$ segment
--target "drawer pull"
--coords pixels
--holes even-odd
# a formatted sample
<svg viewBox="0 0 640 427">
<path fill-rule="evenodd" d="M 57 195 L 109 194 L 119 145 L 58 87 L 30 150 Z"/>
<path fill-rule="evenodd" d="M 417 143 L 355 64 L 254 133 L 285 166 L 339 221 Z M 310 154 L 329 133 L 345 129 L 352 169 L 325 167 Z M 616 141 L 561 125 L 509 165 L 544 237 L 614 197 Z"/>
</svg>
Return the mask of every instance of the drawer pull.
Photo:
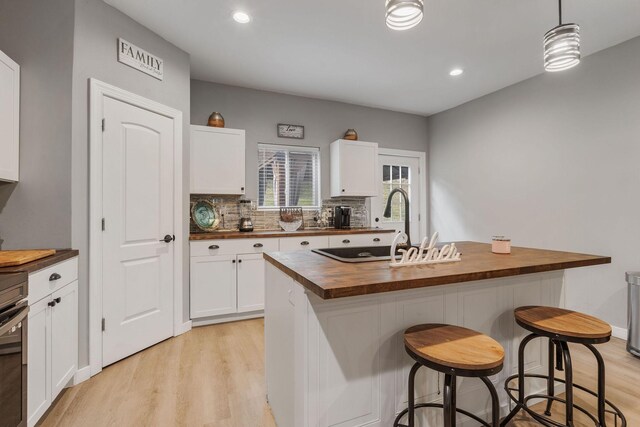
<svg viewBox="0 0 640 427">
<path fill-rule="evenodd" d="M 55 281 L 61 279 L 62 277 L 61 275 L 57 273 L 53 273 L 49 278 L 49 281 Z"/>
<path fill-rule="evenodd" d="M 259 248 L 263 247 L 263 244 L 261 243 L 257 243 L 252 246 L 255 248 Z"/>
<path fill-rule="evenodd" d="M 344 239 L 342 242 L 342 243 L 347 244 L 351 243 L 350 242 L 350 240 L 348 239 Z"/>
<path fill-rule="evenodd" d="M 380 238 L 374 238 L 373 241 L 376 242 L 380 242 Z"/>
<path fill-rule="evenodd" d="M 300 243 L 302 246 L 306 246 L 309 245 L 309 242 L 307 241 L 303 241 Z"/>
<path fill-rule="evenodd" d="M 213 250 L 219 249 L 219 246 L 217 245 L 212 245 L 208 247 L 208 249 Z"/>
</svg>

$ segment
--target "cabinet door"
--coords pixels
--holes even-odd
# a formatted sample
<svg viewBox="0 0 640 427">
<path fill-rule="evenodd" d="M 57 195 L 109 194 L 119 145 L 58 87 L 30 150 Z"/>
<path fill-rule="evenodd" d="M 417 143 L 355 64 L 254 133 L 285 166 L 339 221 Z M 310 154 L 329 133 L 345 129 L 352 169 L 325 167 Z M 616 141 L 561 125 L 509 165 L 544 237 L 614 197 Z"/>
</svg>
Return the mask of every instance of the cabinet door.
<svg viewBox="0 0 640 427">
<path fill-rule="evenodd" d="M 0 50 L 0 92 L 3 96 L 0 96 L 0 181 L 18 181 L 19 175 L 19 130 L 20 76 L 20 66 L 12 60 Z"/>
<path fill-rule="evenodd" d="M 192 257 L 190 273 L 190 311 L 192 319 L 232 313 L 236 313 L 236 255 L 226 255 L 223 256 Z"/>
<path fill-rule="evenodd" d="M 33 426 L 47 410 L 51 404 L 50 393 L 51 388 L 50 343 L 50 310 L 47 304 L 52 300 L 48 297 L 30 305 L 28 319 L 27 358 L 28 356 L 27 388 L 28 396 L 27 400 L 28 420 L 28 426 Z"/>
<path fill-rule="evenodd" d="M 238 312 L 246 312 L 260 310 L 264 310 L 265 263 L 262 254 L 250 254 L 242 255 L 237 256 L 238 261 L 237 276 Z"/>
<path fill-rule="evenodd" d="M 377 161 L 377 146 L 373 143 L 345 142 L 341 145 L 340 152 L 340 163 L 342 182 L 342 187 L 341 192 L 343 196 L 373 196 L 377 195 L 376 181 Z"/>
<path fill-rule="evenodd" d="M 73 377 L 77 370 L 78 358 L 78 282 L 75 281 L 52 294 L 51 298 L 56 304 L 51 309 L 51 398 L 53 401 Z"/>
<path fill-rule="evenodd" d="M 221 129 L 200 126 L 192 126 L 190 146 L 191 154 L 191 194 L 245 194 L 245 130 Z"/>
</svg>

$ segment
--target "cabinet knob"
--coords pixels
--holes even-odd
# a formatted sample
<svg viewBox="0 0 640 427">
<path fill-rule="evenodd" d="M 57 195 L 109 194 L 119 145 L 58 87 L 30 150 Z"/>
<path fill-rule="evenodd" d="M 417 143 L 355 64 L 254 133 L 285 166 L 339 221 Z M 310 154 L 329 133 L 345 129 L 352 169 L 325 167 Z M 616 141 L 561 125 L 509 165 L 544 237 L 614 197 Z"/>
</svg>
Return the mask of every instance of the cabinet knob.
<svg viewBox="0 0 640 427">
<path fill-rule="evenodd" d="M 342 243 L 347 244 L 351 243 L 350 242 L 350 240 L 348 239 L 344 239 L 342 242 Z"/>
<path fill-rule="evenodd" d="M 380 238 L 374 238 L 373 241 L 376 242 L 380 242 Z"/>
<path fill-rule="evenodd" d="M 62 298 L 60 297 L 58 297 L 54 299 L 55 302 L 59 304 L 60 303 L 61 303 Z"/>
<path fill-rule="evenodd" d="M 346 190 L 344 189 L 342 189 L 343 194 Z"/>
<path fill-rule="evenodd" d="M 219 246 L 217 245 L 212 245 L 208 247 L 208 249 L 213 250 L 219 249 Z"/>
<path fill-rule="evenodd" d="M 236 263 L 236 260 L 234 259 L 233 258 L 232 263 Z"/>
<path fill-rule="evenodd" d="M 242 263 L 242 259 L 240 259 L 239 258 L 238 263 Z"/>
<path fill-rule="evenodd" d="M 303 241 L 300 243 L 302 246 L 306 246 L 309 245 L 309 242 L 307 241 Z"/>
<path fill-rule="evenodd" d="M 263 247 L 263 244 L 261 243 L 257 243 L 252 246 L 255 248 L 259 248 Z"/>
<path fill-rule="evenodd" d="M 244 191 L 245 189 L 245 187 L 241 187 L 241 191 Z"/>
<path fill-rule="evenodd" d="M 62 277 L 61 275 L 57 273 L 50 274 L 49 281 L 55 281 L 61 279 Z"/>
<path fill-rule="evenodd" d="M 50 307 L 54 307 L 56 305 L 56 301 L 55 300 L 53 301 L 48 302 L 48 306 Z"/>
</svg>

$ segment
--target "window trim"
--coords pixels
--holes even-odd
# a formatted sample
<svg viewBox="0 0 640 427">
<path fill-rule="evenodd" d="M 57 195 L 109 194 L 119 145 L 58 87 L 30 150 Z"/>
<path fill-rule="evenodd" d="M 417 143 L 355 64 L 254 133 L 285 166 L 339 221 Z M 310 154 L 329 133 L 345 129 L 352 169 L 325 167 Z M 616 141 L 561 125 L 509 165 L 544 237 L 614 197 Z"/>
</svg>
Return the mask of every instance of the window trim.
<svg viewBox="0 0 640 427">
<path fill-rule="evenodd" d="M 276 150 L 285 148 L 291 151 L 299 151 L 304 152 L 317 153 L 318 157 L 317 168 L 317 206 L 259 206 L 260 194 L 260 179 L 259 166 L 257 169 L 257 211 L 276 212 L 283 208 L 300 208 L 304 211 L 312 211 L 321 209 L 322 205 L 322 163 L 321 154 L 322 152 L 320 147 L 293 145 L 295 144 L 280 144 L 264 143 L 258 142 L 258 162 L 260 159 L 260 149 L 271 149 Z M 286 171 L 286 181 L 288 186 L 289 180 L 289 169 L 287 166 Z"/>
</svg>

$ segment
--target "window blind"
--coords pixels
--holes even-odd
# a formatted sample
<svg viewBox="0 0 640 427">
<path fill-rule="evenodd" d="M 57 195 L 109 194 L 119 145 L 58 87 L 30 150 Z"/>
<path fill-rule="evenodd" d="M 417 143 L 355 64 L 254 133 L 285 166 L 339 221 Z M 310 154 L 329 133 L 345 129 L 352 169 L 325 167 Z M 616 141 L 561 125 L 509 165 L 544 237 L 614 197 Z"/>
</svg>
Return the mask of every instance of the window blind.
<svg viewBox="0 0 640 427">
<path fill-rule="evenodd" d="M 320 207 L 320 148 L 278 145 L 258 144 L 258 208 L 302 207 L 315 208 Z"/>
</svg>

